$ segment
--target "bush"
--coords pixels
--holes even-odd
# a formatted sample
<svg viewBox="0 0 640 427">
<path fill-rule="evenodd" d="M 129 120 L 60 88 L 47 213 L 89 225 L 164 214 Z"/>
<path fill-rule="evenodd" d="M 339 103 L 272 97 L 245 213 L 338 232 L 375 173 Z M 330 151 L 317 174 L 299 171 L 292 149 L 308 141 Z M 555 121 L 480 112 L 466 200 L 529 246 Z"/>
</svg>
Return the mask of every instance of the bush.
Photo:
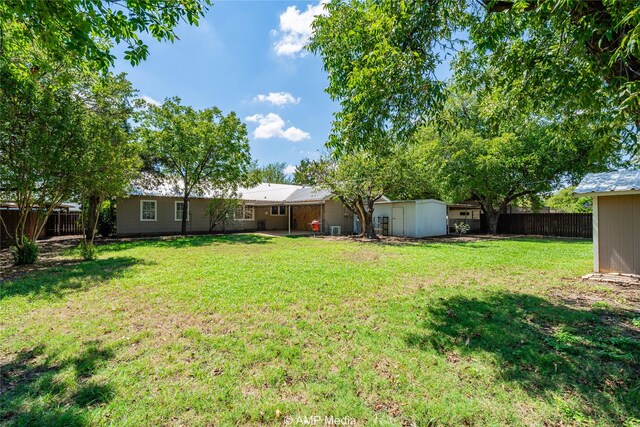
<svg viewBox="0 0 640 427">
<path fill-rule="evenodd" d="M 97 259 L 97 252 L 95 247 L 92 243 L 82 242 L 80 245 L 80 252 L 82 257 L 85 261 L 89 261 Z"/>
<path fill-rule="evenodd" d="M 468 233 L 470 229 L 470 225 L 466 223 L 462 222 L 459 222 L 454 225 L 455 230 L 458 235 L 462 235 Z"/>
<path fill-rule="evenodd" d="M 22 243 L 22 248 L 15 247 L 11 247 L 11 252 L 13 259 L 14 265 L 27 265 L 34 264 L 38 257 L 39 253 L 39 248 L 37 244 L 26 237 L 24 237 Z"/>
</svg>

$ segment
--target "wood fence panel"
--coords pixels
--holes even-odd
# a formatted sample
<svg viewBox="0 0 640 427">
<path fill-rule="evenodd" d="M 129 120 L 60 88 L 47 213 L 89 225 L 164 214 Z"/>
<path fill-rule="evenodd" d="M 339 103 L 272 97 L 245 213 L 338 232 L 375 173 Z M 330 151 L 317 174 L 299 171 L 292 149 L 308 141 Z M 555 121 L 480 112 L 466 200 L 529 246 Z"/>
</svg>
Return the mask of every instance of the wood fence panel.
<svg viewBox="0 0 640 427">
<path fill-rule="evenodd" d="M 501 214 L 498 223 L 498 233 L 505 234 L 542 235 L 564 237 L 573 237 L 592 238 L 592 214 L 588 213 L 534 213 L 532 214 Z"/>
<path fill-rule="evenodd" d="M 39 237 L 37 238 L 43 238 L 55 236 L 77 235 L 82 234 L 82 227 L 80 221 L 80 213 L 74 212 L 55 212 L 49 216 Z M 9 231 L 13 233 L 18 222 L 20 213 L 16 210 L 0 210 L 0 214 Z M 0 224 L 0 241 L 3 246 L 9 243 L 11 239 L 4 229 Z M 35 225 L 36 213 L 34 212 L 27 217 L 26 230 L 31 231 Z"/>
</svg>

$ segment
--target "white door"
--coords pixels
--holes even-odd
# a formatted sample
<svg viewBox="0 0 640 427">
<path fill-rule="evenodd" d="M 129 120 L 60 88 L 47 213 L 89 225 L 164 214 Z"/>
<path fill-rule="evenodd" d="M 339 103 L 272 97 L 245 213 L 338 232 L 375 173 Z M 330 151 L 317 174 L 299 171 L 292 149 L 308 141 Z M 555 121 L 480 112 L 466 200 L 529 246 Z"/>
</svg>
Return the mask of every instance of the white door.
<svg viewBox="0 0 640 427">
<path fill-rule="evenodd" d="M 404 236 L 405 231 L 404 230 L 404 209 L 401 207 L 394 207 L 392 210 L 392 235 L 400 237 Z"/>
</svg>

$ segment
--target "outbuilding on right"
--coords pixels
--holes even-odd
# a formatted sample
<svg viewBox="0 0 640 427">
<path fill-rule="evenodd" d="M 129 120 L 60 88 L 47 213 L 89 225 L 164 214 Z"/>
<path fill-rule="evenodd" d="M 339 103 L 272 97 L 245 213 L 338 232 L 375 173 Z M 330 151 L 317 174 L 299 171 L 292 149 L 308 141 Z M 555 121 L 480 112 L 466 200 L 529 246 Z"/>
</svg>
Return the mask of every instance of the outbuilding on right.
<svg viewBox="0 0 640 427">
<path fill-rule="evenodd" d="M 593 197 L 593 232 L 594 254 L 594 271 L 601 273 L 616 273 L 640 275 L 640 171 L 632 170 L 588 174 L 574 190 L 574 194 Z"/>
</svg>

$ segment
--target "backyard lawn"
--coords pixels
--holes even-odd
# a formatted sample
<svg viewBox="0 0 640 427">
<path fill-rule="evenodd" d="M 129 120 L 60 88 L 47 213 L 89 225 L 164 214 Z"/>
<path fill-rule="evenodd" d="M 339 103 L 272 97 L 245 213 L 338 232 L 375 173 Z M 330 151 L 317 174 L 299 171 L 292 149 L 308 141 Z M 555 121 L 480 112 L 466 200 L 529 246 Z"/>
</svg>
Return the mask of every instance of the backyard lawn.
<svg viewBox="0 0 640 427">
<path fill-rule="evenodd" d="M 592 242 L 577 240 L 506 239 L 398 245 L 303 237 L 275 237 L 249 234 L 124 242 L 101 246 L 97 262 L 70 262 L 0 282 L 0 423 L 44 425 L 215 425 L 297 424 L 318 415 L 325 426 L 325 416 L 365 425 L 640 425 L 640 291 L 581 282 L 578 277 L 591 271 Z"/>
</svg>

